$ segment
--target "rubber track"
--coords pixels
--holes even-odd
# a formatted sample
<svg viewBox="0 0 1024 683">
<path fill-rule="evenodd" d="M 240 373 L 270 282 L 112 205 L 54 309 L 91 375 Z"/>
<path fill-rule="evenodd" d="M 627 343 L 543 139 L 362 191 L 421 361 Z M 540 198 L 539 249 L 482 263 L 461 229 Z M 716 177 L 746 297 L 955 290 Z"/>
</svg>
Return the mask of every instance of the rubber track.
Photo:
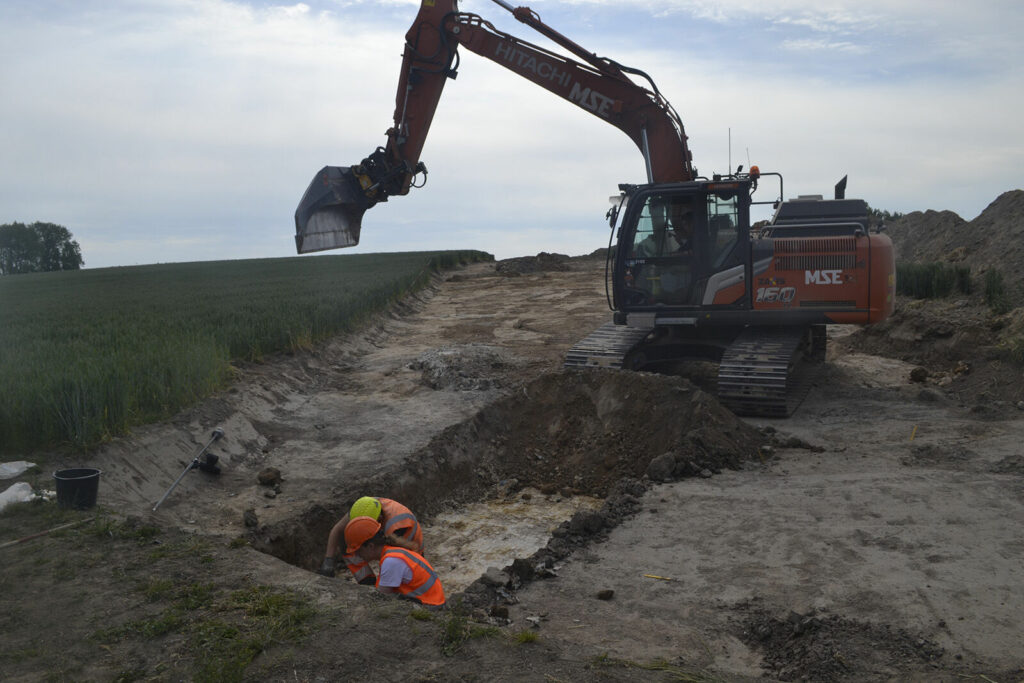
<svg viewBox="0 0 1024 683">
<path fill-rule="evenodd" d="M 621 369 L 623 361 L 628 353 L 645 339 L 653 328 L 634 328 L 609 322 L 603 325 L 569 349 L 564 364 L 565 368 L 597 367 Z"/>
<path fill-rule="evenodd" d="M 718 400 L 739 416 L 785 417 L 791 414 L 802 401 L 810 386 L 801 363 L 804 350 L 801 345 L 805 338 L 802 330 L 749 327 L 725 351 L 719 366 L 718 381 Z"/>
</svg>

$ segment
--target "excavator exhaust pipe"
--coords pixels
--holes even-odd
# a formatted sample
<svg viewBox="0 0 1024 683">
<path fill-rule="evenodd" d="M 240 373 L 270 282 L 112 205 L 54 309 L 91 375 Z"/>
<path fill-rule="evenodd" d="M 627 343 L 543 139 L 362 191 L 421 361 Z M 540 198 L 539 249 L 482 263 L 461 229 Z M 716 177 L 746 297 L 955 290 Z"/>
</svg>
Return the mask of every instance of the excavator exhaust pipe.
<svg viewBox="0 0 1024 683">
<path fill-rule="evenodd" d="M 362 186 L 350 167 L 325 166 L 315 176 L 305 192 L 295 212 L 296 233 L 295 237 L 297 253 L 301 254 L 339 248 L 351 247 L 358 245 L 363 214 L 376 202 L 368 198 Z"/>
</svg>

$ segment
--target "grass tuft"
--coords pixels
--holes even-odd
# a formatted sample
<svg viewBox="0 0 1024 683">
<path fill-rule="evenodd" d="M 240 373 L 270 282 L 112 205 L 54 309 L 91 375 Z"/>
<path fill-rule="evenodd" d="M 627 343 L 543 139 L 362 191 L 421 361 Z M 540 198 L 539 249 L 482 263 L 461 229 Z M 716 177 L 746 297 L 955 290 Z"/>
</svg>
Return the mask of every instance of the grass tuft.
<svg viewBox="0 0 1024 683">
<path fill-rule="evenodd" d="M 944 298 L 956 293 L 967 295 L 971 293 L 970 267 L 935 262 L 931 263 L 922 263 L 900 262 L 897 266 L 897 293 L 918 298 Z"/>
<path fill-rule="evenodd" d="M 1012 307 L 1006 288 L 1002 274 L 993 268 L 985 272 L 984 281 L 984 300 L 992 312 L 998 315 L 1004 314 L 1010 311 Z"/>
<path fill-rule="evenodd" d="M 532 643 L 539 640 L 540 636 L 537 631 L 529 629 L 525 629 L 517 632 L 512 635 L 512 640 L 518 644 Z"/>
</svg>

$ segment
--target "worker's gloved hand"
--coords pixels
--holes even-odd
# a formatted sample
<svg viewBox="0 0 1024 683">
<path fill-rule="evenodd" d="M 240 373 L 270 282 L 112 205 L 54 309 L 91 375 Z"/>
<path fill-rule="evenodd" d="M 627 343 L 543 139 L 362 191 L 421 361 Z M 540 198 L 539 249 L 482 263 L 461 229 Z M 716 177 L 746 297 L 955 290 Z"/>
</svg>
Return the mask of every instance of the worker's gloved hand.
<svg viewBox="0 0 1024 683">
<path fill-rule="evenodd" d="M 335 569 L 336 561 L 334 557 L 325 558 L 318 571 L 319 574 L 329 577 L 335 577 Z"/>
</svg>

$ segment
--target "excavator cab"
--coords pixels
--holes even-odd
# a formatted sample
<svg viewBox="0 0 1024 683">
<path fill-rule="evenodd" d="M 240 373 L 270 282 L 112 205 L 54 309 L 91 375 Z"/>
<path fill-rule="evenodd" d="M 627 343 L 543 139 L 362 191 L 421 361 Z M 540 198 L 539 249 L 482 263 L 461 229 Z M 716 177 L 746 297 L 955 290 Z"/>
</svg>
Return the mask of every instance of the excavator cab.
<svg viewBox="0 0 1024 683">
<path fill-rule="evenodd" d="M 746 247 L 749 240 L 749 189 L 746 182 L 731 182 L 728 188 L 721 188 L 723 184 L 699 181 L 634 188 L 623 218 L 613 272 L 614 307 L 620 315 L 641 314 L 645 318 L 676 315 L 677 309 L 693 309 L 708 305 L 735 307 L 750 306 L 746 286 L 733 289 L 722 297 L 717 296 L 723 285 L 743 282 Z"/>
</svg>

